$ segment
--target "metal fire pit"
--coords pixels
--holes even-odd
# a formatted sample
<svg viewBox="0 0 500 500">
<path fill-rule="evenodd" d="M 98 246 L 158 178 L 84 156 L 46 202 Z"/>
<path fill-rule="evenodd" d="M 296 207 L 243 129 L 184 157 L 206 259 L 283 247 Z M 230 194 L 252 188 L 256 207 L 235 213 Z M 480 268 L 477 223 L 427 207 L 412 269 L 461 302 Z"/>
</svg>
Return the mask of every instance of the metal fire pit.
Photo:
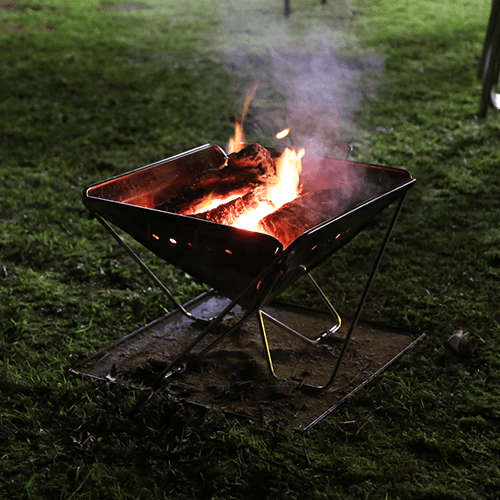
<svg viewBox="0 0 500 500">
<path fill-rule="evenodd" d="M 320 288 L 312 281 L 334 319 L 334 325 L 314 335 L 300 333 L 273 316 L 266 308 L 280 293 L 309 272 L 349 242 L 378 214 L 394 202 L 398 202 L 355 313 L 345 334 L 337 360 L 332 363 L 332 372 L 324 383 L 300 385 L 314 392 L 326 390 L 333 384 L 357 323 L 367 294 L 407 192 L 414 182 L 410 174 L 400 169 L 307 155 L 303 158 L 302 191 L 309 193 L 322 192 L 315 202 L 322 209 L 323 219 L 312 227 L 308 227 L 285 248 L 281 242 L 271 236 L 155 209 L 160 203 L 169 198 L 206 168 L 218 168 L 224 164 L 227 154 L 216 145 L 205 145 L 195 149 L 92 185 L 84 190 L 83 203 L 175 303 L 176 309 L 187 318 L 203 325 L 200 332 L 169 361 L 157 377 L 162 381 L 178 373 L 198 347 L 197 357 L 205 355 L 230 334 L 237 331 L 252 317 L 256 320 L 263 344 L 266 362 L 271 373 L 276 377 L 265 324 L 265 320 L 314 347 L 340 327 L 340 318 Z M 195 315 L 185 306 L 175 301 L 172 294 L 144 264 L 108 223 L 108 221 L 120 228 L 161 258 L 215 289 L 228 299 L 219 303 L 221 308 L 209 318 Z M 236 307 L 242 311 L 235 322 L 227 325 L 226 318 Z"/>
</svg>

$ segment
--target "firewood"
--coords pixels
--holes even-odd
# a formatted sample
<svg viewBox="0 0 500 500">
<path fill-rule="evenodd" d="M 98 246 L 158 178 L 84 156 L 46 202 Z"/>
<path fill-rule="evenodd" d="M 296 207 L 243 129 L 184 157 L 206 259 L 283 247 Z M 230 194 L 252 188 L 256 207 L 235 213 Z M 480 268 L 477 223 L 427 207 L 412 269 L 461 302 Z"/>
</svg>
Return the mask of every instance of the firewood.
<svg viewBox="0 0 500 500">
<path fill-rule="evenodd" d="M 257 199 L 258 195 L 253 190 L 244 195 L 221 205 L 211 210 L 193 215 L 197 218 L 228 225 L 233 224 L 237 218 L 247 213 L 251 210 L 257 207 L 259 203 Z"/>
<path fill-rule="evenodd" d="M 258 144 L 252 144 L 247 146 L 238 152 L 229 155 L 227 165 L 230 166 L 235 166 L 241 168 L 246 168 L 258 166 L 268 175 L 275 175 L 276 171 L 276 159 L 268 149 Z"/>
<path fill-rule="evenodd" d="M 259 186 L 265 183 L 269 176 L 275 175 L 276 169 L 276 160 L 267 149 L 257 144 L 252 144 L 237 153 L 231 154 L 221 168 L 205 170 L 198 175 L 188 184 L 183 186 L 178 194 L 157 205 L 155 209 L 161 209 L 171 212 L 186 215 L 194 214 L 200 210 L 208 199 L 223 199 L 235 194 L 242 196 Z"/>
<path fill-rule="evenodd" d="M 317 198 L 311 195 L 305 194 L 291 201 L 272 213 L 263 218 L 259 223 L 260 229 L 264 232 L 273 236 L 277 239 L 286 247 L 304 232 L 314 227 L 328 218 L 325 214 L 321 212 L 321 203 L 318 203 Z"/>
</svg>

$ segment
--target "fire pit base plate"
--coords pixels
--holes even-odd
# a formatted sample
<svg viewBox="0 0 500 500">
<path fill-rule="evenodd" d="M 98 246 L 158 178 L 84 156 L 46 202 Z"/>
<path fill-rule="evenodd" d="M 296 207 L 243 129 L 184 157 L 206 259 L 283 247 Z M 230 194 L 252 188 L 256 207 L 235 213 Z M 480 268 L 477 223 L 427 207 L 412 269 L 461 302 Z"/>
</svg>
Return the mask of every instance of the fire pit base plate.
<svg viewBox="0 0 500 500">
<path fill-rule="evenodd" d="M 172 394 L 188 402 L 247 418 L 262 424 L 273 424 L 305 430 L 319 422 L 424 336 L 416 333 L 396 329 L 373 323 L 359 322 L 354 331 L 338 375 L 332 388 L 319 394 L 310 394 L 300 389 L 301 384 L 323 385 L 330 376 L 349 326 L 349 320 L 344 318 L 341 328 L 320 345 L 310 346 L 269 322 L 265 323 L 278 380 L 270 375 L 265 361 L 256 317 L 252 316 L 236 333 L 227 338 L 201 359 L 190 359 L 186 370 L 169 378 L 164 384 Z M 70 369 L 74 372 L 109 381 L 126 382 L 132 386 L 146 389 L 155 381 L 170 359 L 199 334 L 203 326 L 188 319 L 179 312 L 172 312 L 82 360 Z M 312 338 L 332 326 L 332 315 L 316 310 L 277 302 L 263 308 L 266 312 L 303 334 Z M 212 292 L 206 292 L 187 304 L 186 308 L 196 316 L 207 318 L 213 317 L 229 303 L 228 299 Z M 242 311 L 236 308 L 212 334 L 217 335 L 238 319 Z M 211 333 L 199 346 L 199 351 L 214 338 Z"/>
</svg>

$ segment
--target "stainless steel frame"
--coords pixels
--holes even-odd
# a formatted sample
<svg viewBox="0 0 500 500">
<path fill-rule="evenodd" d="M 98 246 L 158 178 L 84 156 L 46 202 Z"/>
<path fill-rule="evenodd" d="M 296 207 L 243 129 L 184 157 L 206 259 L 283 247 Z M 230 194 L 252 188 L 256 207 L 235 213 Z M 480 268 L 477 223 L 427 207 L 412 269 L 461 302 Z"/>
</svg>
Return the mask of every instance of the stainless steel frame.
<svg viewBox="0 0 500 500">
<path fill-rule="evenodd" d="M 201 220 L 155 210 L 156 199 L 166 190 L 175 190 L 191 175 L 203 168 L 203 162 L 216 165 L 224 159 L 224 152 L 215 146 L 208 145 L 91 186 L 84 191 L 84 203 L 106 229 L 163 292 L 179 311 L 191 320 L 204 323 L 205 327 L 158 376 L 159 384 L 174 375 L 199 343 L 219 326 L 226 315 L 238 304 L 245 310 L 240 320 L 217 337 L 196 356 L 200 358 L 236 330 L 253 315 L 257 315 L 265 357 L 271 374 L 277 378 L 269 344 L 264 320 L 272 321 L 289 333 L 310 344 L 317 344 L 326 335 L 333 334 L 340 326 L 340 316 L 309 272 L 350 241 L 367 223 L 393 202 L 398 201 L 397 207 L 388 228 L 361 297 L 353 320 L 332 373 L 324 385 L 314 386 L 303 384 L 302 389 L 318 392 L 330 388 L 335 380 L 375 275 L 408 190 L 415 181 L 405 170 L 331 159 L 308 159 L 313 163 L 332 170 L 335 174 L 331 180 L 333 192 L 341 196 L 344 188 L 349 191 L 350 186 L 344 182 L 351 170 L 366 176 L 365 181 L 375 189 L 363 190 L 361 198 L 351 199 L 339 213 L 303 233 L 285 249 L 276 239 L 267 235 L 245 231 Z M 196 318 L 181 304 L 116 232 L 105 219 L 110 220 L 165 260 L 195 275 L 216 288 L 222 286 L 231 302 L 211 320 Z M 320 332 L 316 338 L 310 338 L 281 323 L 264 312 L 262 307 L 302 276 L 308 276 L 335 320 L 335 324 L 326 332 Z M 203 257 L 211 258 L 217 269 L 208 269 Z"/>
</svg>

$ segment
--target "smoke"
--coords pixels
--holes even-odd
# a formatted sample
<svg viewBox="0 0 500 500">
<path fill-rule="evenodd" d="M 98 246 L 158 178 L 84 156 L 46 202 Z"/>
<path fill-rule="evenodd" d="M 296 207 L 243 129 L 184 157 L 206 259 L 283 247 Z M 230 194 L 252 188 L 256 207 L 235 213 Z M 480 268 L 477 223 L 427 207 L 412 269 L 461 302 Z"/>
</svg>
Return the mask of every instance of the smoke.
<svg viewBox="0 0 500 500">
<path fill-rule="evenodd" d="M 355 128 L 355 120 L 363 99 L 375 97 L 375 87 L 366 76 L 374 76 L 384 68 L 383 58 L 375 54 L 362 57 L 356 55 L 353 37 L 333 15 L 332 6 L 325 5 L 321 11 L 311 9 L 316 17 L 306 10 L 292 14 L 291 18 L 285 18 L 282 12 L 271 10 L 268 3 L 251 0 L 244 11 L 234 9 L 226 12 L 223 24 L 218 33 L 217 45 L 222 49 L 225 63 L 242 83 L 242 95 L 253 82 L 259 82 L 259 88 L 249 110 L 245 125 L 248 135 L 253 135 L 265 145 L 280 130 L 289 126 L 292 132 L 287 140 L 280 142 L 283 146 L 306 147 L 307 153 L 322 156 L 338 154 L 335 144 L 352 140 Z M 348 6 L 344 3 L 343 19 L 347 19 L 350 14 Z M 318 18 L 318 12 L 326 18 L 325 22 Z M 267 4 L 267 11 L 259 7 Z"/>
</svg>

